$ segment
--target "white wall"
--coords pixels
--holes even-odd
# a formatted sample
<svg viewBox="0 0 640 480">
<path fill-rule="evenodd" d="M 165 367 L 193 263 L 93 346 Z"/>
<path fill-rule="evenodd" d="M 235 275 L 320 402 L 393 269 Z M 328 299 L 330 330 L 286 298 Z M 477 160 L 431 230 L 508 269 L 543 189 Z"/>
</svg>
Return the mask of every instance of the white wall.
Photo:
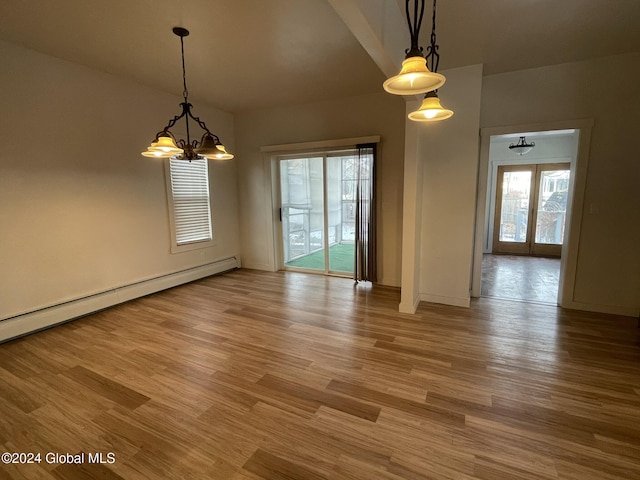
<svg viewBox="0 0 640 480">
<path fill-rule="evenodd" d="M 419 135 L 418 146 L 420 159 L 424 162 L 422 184 L 422 224 L 420 256 L 420 296 L 422 300 L 468 307 L 470 299 L 469 292 L 473 252 L 479 141 L 480 101 L 482 81 L 482 65 L 443 71 L 447 79 L 439 94 L 443 107 L 452 109 L 455 116 L 445 121 L 418 126 Z"/>
<path fill-rule="evenodd" d="M 406 102 L 405 129 L 404 185 L 403 192 L 402 251 L 401 296 L 399 311 L 403 313 L 415 313 L 420 301 L 420 289 L 421 267 L 419 260 L 421 255 L 421 238 L 422 233 L 421 222 L 423 207 L 423 179 L 424 163 L 420 157 L 419 144 L 419 131 L 425 126 L 406 119 L 409 114 L 419 108 L 420 102 L 416 101 Z"/>
<path fill-rule="evenodd" d="M 588 118 L 594 119 L 584 198 L 574 292 L 571 307 L 588 310 L 623 312 L 630 315 L 640 315 L 640 189 L 640 161 L 632 145 L 640 130 L 640 53 L 635 53 L 488 76 L 483 79 L 481 127 L 511 126 Z"/>
<path fill-rule="evenodd" d="M 265 201 L 271 189 L 270 173 L 260 149 L 264 146 L 381 135 L 381 143 L 378 162 L 378 194 L 379 218 L 378 250 L 379 284 L 400 286 L 403 158 L 404 152 L 404 101 L 400 98 L 383 93 L 317 103 L 255 111 L 236 115 L 235 129 L 238 148 L 239 201 L 241 222 L 240 227 L 243 257 L 243 266 L 266 270 L 275 268 L 273 246 L 269 238 L 273 218 Z"/>
<path fill-rule="evenodd" d="M 215 247 L 178 254 L 170 254 L 169 225 L 163 165 L 139 154 L 179 109 L 180 97 L 165 94 L 122 79 L 0 41 L 0 103 L 2 112 L 0 116 L 0 216 L 0 319 L 5 319 L 122 286 L 198 266 L 223 258 L 239 254 L 237 215 L 236 162 L 211 163 L 212 204 L 217 243 Z M 232 151 L 234 145 L 233 116 L 196 103 L 196 112 Z"/>
</svg>

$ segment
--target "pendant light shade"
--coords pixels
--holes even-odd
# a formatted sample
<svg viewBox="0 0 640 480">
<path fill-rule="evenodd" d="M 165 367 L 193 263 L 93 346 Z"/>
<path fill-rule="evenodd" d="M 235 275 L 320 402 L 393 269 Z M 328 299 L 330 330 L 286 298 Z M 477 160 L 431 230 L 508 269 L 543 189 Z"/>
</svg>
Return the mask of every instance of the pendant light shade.
<svg viewBox="0 0 640 480">
<path fill-rule="evenodd" d="M 227 152 L 225 147 L 217 140 L 213 136 L 209 134 L 205 134 L 201 142 L 201 146 L 195 149 L 196 153 L 207 157 L 212 159 L 223 160 L 232 159 L 233 155 Z"/>
<path fill-rule="evenodd" d="M 142 156 L 153 158 L 170 158 L 174 155 L 170 153 L 164 153 L 160 151 L 154 151 L 149 150 L 142 152 Z M 152 142 L 152 146 L 154 145 Z"/>
<path fill-rule="evenodd" d="M 175 155 L 183 154 L 184 150 L 177 147 L 172 137 L 168 136 L 158 136 L 151 144 L 145 152 L 141 152 L 144 157 L 159 158 L 169 158 Z"/>
<path fill-rule="evenodd" d="M 436 90 L 445 83 L 445 77 L 437 72 L 438 55 L 435 43 L 435 2 L 434 0 L 433 32 L 431 37 L 432 45 L 427 48 L 427 56 L 431 61 L 430 69 L 427 64 L 427 60 L 423 55 L 423 49 L 419 44 L 419 35 L 425 7 L 425 0 L 413 0 L 413 12 L 410 8 L 410 0 L 405 0 L 406 17 L 410 35 L 410 48 L 405 51 L 406 56 L 399 74 L 387 79 L 383 84 L 384 90 L 391 94 L 404 95 L 414 95 Z"/>
<path fill-rule="evenodd" d="M 160 136 L 155 143 L 151 143 L 153 144 L 147 149 L 154 152 L 157 151 L 164 153 L 179 154 L 183 153 L 184 149 L 178 148 L 173 139 L 169 136 Z"/>
<path fill-rule="evenodd" d="M 211 158 L 222 160 L 225 160 L 234 158 L 232 154 L 228 153 L 223 145 L 220 145 L 217 147 L 219 151 L 213 154 Z"/>
<path fill-rule="evenodd" d="M 205 134 L 202 139 L 200 147 L 196 149 L 196 152 L 205 156 L 209 154 L 217 153 L 218 149 L 217 148 L 217 144 L 214 138 L 210 134 Z"/>
<path fill-rule="evenodd" d="M 172 32 L 180 38 L 182 61 L 183 84 L 184 88 L 183 93 L 184 102 L 179 105 L 183 108 L 181 114 L 172 118 L 164 129 L 157 134 L 154 140 L 148 148 L 142 155 L 146 157 L 157 158 L 174 158 L 188 160 L 210 158 L 225 160 L 235 158 L 232 154 L 227 152 L 217 136 L 210 132 L 205 123 L 191 113 L 192 105 L 188 99 L 188 92 L 186 82 L 186 77 L 184 51 L 184 37 L 189 36 L 189 31 L 181 27 L 174 27 Z M 185 118 L 187 138 L 176 140 L 170 130 L 181 118 Z M 191 140 L 190 133 L 190 120 L 205 132 L 201 141 Z"/>
<path fill-rule="evenodd" d="M 421 122 L 432 122 L 444 120 L 451 117 L 454 111 L 443 108 L 437 95 L 435 92 L 430 92 L 426 94 L 421 106 L 417 111 L 412 112 L 407 116 L 411 120 Z"/>
<path fill-rule="evenodd" d="M 429 71 L 424 57 L 420 56 L 406 58 L 402 64 L 402 68 L 399 74 L 386 80 L 383 84 L 383 87 L 388 93 L 400 95 L 411 95 L 423 93 L 434 90 L 442 86 L 446 80 L 443 75 Z"/>
</svg>

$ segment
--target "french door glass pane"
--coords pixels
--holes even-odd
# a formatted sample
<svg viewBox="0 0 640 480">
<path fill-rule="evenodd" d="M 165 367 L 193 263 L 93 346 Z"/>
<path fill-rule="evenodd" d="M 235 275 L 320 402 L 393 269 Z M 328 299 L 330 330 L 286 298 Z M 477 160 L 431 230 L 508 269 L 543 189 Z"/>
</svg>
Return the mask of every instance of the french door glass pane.
<svg viewBox="0 0 640 480">
<path fill-rule="evenodd" d="M 538 193 L 537 216 L 535 236 L 535 243 L 561 245 L 563 241 L 570 170 L 548 170 L 541 172 L 539 192 Z"/>
<path fill-rule="evenodd" d="M 500 225 L 499 240 L 503 242 L 526 243 L 530 193 L 532 171 L 512 171 L 503 173 L 501 214 Z"/>
</svg>

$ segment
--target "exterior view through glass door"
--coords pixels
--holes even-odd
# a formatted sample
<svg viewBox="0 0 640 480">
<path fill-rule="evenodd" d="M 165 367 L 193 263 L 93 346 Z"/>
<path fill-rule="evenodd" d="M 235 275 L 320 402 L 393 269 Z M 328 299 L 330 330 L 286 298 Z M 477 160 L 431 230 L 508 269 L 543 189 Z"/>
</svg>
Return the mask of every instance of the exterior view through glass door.
<svg viewBox="0 0 640 480">
<path fill-rule="evenodd" d="M 560 256 L 561 248 L 563 242 L 570 171 L 570 164 L 511 165 L 498 167 L 497 190 L 493 245 L 493 252 L 525 255 Z"/>
<path fill-rule="evenodd" d="M 282 158 L 279 163 L 283 267 L 287 268 L 309 270 L 335 274 L 350 275 L 354 272 L 355 258 L 355 222 L 356 182 L 355 171 L 357 158 L 354 150 L 340 153 Z"/>
</svg>

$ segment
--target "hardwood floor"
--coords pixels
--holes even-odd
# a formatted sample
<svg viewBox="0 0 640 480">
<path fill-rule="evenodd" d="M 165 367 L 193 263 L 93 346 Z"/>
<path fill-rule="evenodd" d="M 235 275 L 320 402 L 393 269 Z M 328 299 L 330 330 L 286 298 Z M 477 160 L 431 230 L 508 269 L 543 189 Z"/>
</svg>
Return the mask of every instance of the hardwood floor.
<svg viewBox="0 0 640 480">
<path fill-rule="evenodd" d="M 560 258 L 551 258 L 509 255 L 500 255 L 484 254 L 482 265 L 481 296 L 486 297 L 491 297 L 523 301 L 545 303 L 557 305 L 560 265 Z"/>
<path fill-rule="evenodd" d="M 547 479 L 604 480 L 640 478 L 640 335 L 636 319 L 566 311 L 550 306 L 481 298 L 469 309 L 422 304 L 415 316 L 397 313 L 399 289 L 353 284 L 352 280 L 294 273 L 239 270 L 149 296 L 0 346 L 0 451 L 41 453 L 41 463 L 0 465 L 0 478 L 18 479 L 234 479 L 238 480 Z M 84 456 L 80 465 L 45 461 L 48 452 Z M 97 452 L 105 463 L 89 463 Z"/>
</svg>

